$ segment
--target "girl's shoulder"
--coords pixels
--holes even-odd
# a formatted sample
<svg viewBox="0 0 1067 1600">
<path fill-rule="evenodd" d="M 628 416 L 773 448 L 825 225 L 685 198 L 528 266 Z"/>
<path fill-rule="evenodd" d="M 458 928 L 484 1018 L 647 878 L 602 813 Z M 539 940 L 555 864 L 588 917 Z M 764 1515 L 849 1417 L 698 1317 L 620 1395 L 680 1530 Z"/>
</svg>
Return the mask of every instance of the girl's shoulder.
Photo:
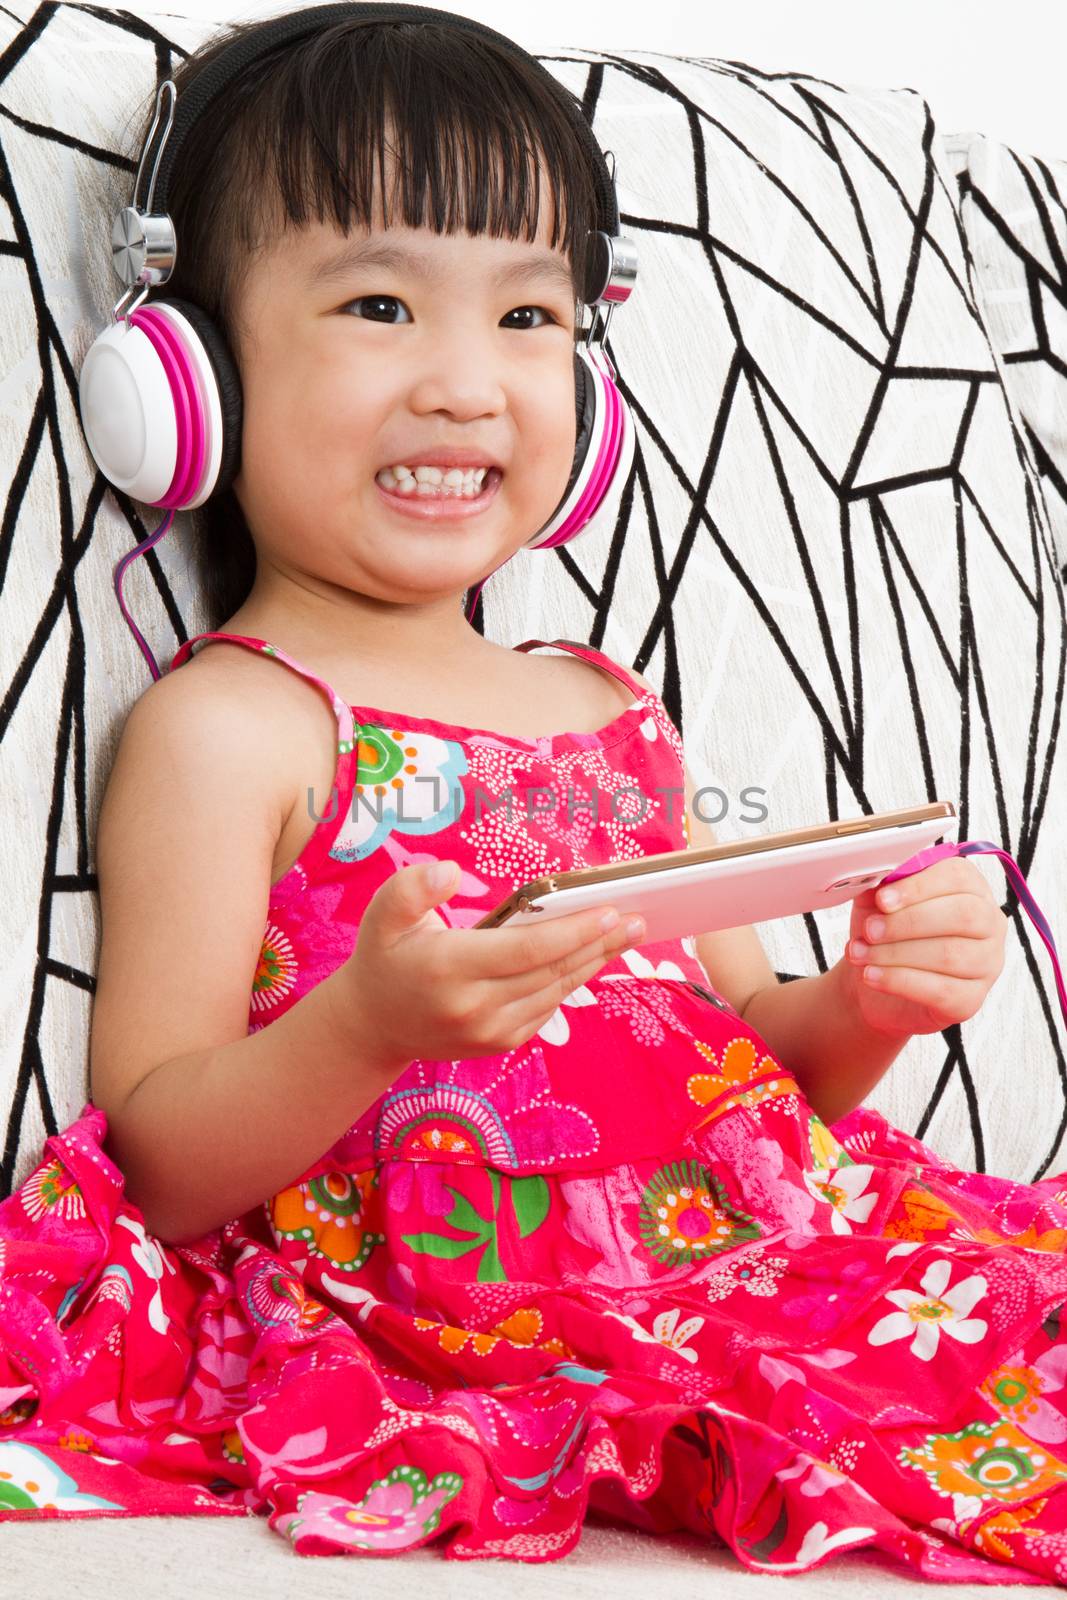
<svg viewBox="0 0 1067 1600">
<path fill-rule="evenodd" d="M 146 696 L 163 690 L 172 702 L 216 700 L 222 717 L 229 715 L 248 720 L 266 736 L 271 725 L 277 725 L 280 736 L 289 738 L 307 716 L 308 703 L 323 705 L 328 723 L 334 719 L 329 703 L 317 686 L 294 671 L 281 671 L 265 651 L 235 639 L 207 639 L 145 691 Z"/>
<path fill-rule="evenodd" d="M 329 727 L 334 717 L 323 696 L 291 674 L 283 673 L 245 647 L 217 643 L 193 653 L 173 671 L 164 671 L 135 701 L 124 724 L 108 781 L 109 788 L 121 783 L 152 784 L 151 793 L 164 781 L 189 798 L 205 788 L 206 779 L 231 784 L 252 827 L 279 827 L 294 807 L 301 760 L 316 730 L 328 749 L 335 747 L 336 737 L 324 739 L 320 719 Z"/>
</svg>

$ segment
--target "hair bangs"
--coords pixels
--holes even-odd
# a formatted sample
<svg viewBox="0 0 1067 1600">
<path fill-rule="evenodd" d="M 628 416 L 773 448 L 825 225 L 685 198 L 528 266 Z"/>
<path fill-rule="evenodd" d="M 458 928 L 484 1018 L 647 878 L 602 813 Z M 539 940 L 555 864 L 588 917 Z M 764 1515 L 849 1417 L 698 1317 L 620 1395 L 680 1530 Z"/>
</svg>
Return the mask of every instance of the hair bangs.
<svg viewBox="0 0 1067 1600">
<path fill-rule="evenodd" d="M 286 223 L 331 222 L 344 233 L 354 225 L 426 227 L 438 232 L 535 240 L 542 201 L 542 165 L 547 179 L 551 248 L 563 248 L 579 284 L 579 240 L 593 223 L 595 196 L 584 153 L 562 110 L 503 65 L 496 53 L 478 41 L 441 26 L 351 30 L 335 43 L 328 34 L 316 39 L 293 72 L 278 83 L 278 117 L 262 119 L 286 134 L 268 141 L 271 184 Z"/>
</svg>

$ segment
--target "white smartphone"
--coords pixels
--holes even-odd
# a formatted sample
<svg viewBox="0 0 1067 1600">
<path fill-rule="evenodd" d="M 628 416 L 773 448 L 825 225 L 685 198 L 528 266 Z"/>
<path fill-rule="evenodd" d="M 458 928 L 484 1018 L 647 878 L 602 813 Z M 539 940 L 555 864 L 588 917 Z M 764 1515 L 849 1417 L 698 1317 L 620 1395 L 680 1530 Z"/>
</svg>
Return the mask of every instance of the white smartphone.
<svg viewBox="0 0 1067 1600">
<path fill-rule="evenodd" d="M 923 848 L 956 836 L 959 818 L 952 802 L 940 802 L 700 848 L 667 852 L 630 861 L 559 873 L 523 884 L 474 926 L 488 927 L 541 921 L 600 906 L 613 906 L 623 919 L 637 913 L 647 924 L 643 943 L 671 939 L 826 909 L 856 897 Z"/>
</svg>

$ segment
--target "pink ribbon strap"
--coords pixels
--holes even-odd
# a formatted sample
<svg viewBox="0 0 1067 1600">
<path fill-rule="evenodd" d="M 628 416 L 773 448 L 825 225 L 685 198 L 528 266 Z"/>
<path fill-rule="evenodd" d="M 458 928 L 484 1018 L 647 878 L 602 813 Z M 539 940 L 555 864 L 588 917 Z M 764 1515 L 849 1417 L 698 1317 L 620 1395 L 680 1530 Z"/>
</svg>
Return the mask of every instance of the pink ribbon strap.
<svg viewBox="0 0 1067 1600">
<path fill-rule="evenodd" d="M 987 853 L 999 856 L 1018 897 L 1049 951 L 1054 966 L 1061 1012 L 1067 1026 L 1067 994 L 1055 946 L 1048 923 L 1029 890 L 1024 876 L 1011 856 L 990 841 L 955 841 L 942 843 L 922 849 L 880 880 L 879 887 L 922 870 L 943 858 L 980 853 Z"/>
</svg>

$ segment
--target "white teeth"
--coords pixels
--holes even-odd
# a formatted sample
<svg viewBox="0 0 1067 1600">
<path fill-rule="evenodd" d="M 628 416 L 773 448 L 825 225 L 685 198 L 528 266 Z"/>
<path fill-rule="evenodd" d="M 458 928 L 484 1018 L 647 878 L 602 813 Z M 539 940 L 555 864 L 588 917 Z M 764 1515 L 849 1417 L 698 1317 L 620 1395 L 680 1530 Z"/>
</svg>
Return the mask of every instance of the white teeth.
<svg viewBox="0 0 1067 1600">
<path fill-rule="evenodd" d="M 422 465 L 413 469 L 402 464 L 381 469 L 375 476 L 384 488 L 406 494 L 475 498 L 481 493 L 485 476 L 491 469 L 486 466 L 469 469 L 452 468 L 446 471 L 434 466 Z"/>
</svg>

